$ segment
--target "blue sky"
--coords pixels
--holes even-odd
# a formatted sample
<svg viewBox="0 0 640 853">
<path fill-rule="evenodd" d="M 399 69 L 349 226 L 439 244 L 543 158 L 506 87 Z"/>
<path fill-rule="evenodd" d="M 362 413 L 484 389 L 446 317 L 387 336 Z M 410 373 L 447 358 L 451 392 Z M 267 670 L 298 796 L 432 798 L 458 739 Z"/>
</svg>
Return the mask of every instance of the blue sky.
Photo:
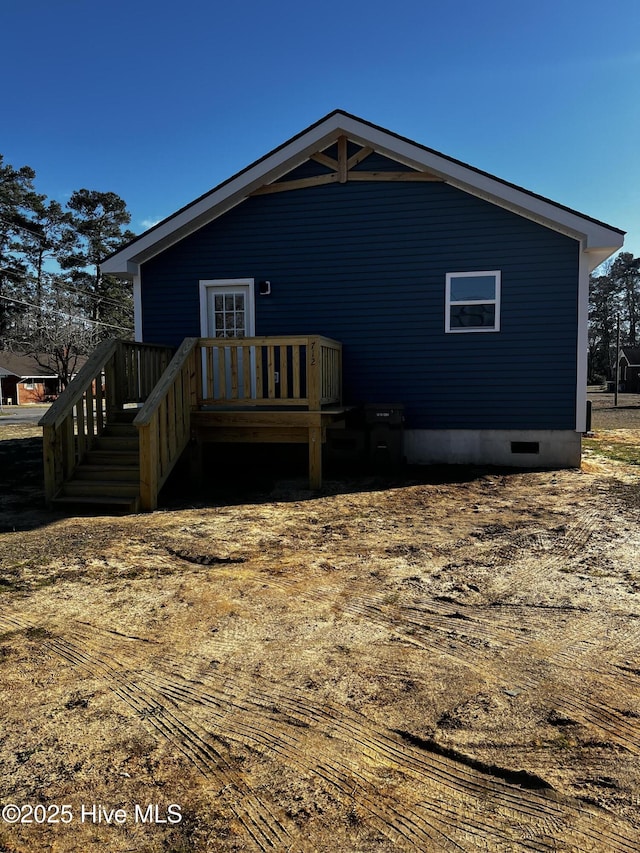
<svg viewBox="0 0 640 853">
<path fill-rule="evenodd" d="M 191 0 L 172 3 L 144 0 L 28 0 L 4 0 L 2 12 L 0 151 L 13 166 L 30 165 L 36 170 L 38 190 L 63 203 L 79 187 L 116 192 L 127 201 L 135 232 L 173 212 L 334 109 L 342 109 L 627 231 L 625 249 L 640 256 L 640 3 L 636 0 L 536 0 L 536 4 L 502 0 L 397 1 L 325 0 L 321 3 Z"/>
</svg>

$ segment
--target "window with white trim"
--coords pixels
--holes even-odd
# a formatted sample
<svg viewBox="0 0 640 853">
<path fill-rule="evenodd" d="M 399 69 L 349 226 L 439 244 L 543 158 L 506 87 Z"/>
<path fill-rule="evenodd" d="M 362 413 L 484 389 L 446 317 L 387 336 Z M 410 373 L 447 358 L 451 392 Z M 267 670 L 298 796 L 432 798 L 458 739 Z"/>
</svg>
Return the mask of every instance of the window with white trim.
<svg viewBox="0 0 640 853">
<path fill-rule="evenodd" d="M 500 330 L 500 296 L 501 272 L 489 271 L 446 273 L 446 290 L 445 333 L 494 332 Z"/>
</svg>

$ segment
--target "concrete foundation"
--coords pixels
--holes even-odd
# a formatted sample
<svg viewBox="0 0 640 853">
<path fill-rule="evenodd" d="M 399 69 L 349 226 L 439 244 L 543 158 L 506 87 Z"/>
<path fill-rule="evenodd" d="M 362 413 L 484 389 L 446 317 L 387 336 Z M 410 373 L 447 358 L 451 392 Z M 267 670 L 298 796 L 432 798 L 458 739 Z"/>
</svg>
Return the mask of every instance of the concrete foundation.
<svg viewBox="0 0 640 853">
<path fill-rule="evenodd" d="M 519 467 L 537 467 L 560 468 L 579 467 L 581 460 L 581 434 L 574 431 L 536 430 L 405 430 L 405 453 L 408 464 L 465 464 Z"/>
</svg>

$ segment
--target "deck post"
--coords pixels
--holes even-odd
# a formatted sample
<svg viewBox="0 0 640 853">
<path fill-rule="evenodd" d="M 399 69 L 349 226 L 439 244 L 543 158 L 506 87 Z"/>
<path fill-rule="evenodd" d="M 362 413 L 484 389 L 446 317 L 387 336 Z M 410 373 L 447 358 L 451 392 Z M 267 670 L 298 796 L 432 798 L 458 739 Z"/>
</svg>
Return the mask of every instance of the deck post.
<svg viewBox="0 0 640 853">
<path fill-rule="evenodd" d="M 71 411 L 67 416 L 63 423 L 61 428 L 62 446 L 62 462 L 64 479 L 68 479 L 71 475 L 76 464 L 76 443 L 73 412 Z"/>
<path fill-rule="evenodd" d="M 151 511 L 157 509 L 158 489 L 157 463 L 159 450 L 158 443 L 157 413 L 148 423 L 139 428 L 140 478 L 140 506 L 143 511 Z"/>
<path fill-rule="evenodd" d="M 321 370 L 320 347 L 319 340 L 315 337 L 309 337 L 307 347 L 307 389 L 308 407 L 309 411 L 319 411 L 321 407 Z"/>
<path fill-rule="evenodd" d="M 108 423 L 112 419 L 114 414 L 117 409 L 117 400 L 116 387 L 117 377 L 114 359 L 112 356 L 104 366 L 105 384 L 106 419 Z"/>
<path fill-rule="evenodd" d="M 317 490 L 321 488 L 322 484 L 322 428 L 318 426 L 309 427 L 308 433 L 309 453 L 309 488 L 313 490 Z"/>
<path fill-rule="evenodd" d="M 62 475 L 59 473 L 61 457 L 60 446 L 60 432 L 52 425 L 45 425 L 43 429 L 44 482 L 46 503 L 49 507 L 62 481 Z"/>
</svg>

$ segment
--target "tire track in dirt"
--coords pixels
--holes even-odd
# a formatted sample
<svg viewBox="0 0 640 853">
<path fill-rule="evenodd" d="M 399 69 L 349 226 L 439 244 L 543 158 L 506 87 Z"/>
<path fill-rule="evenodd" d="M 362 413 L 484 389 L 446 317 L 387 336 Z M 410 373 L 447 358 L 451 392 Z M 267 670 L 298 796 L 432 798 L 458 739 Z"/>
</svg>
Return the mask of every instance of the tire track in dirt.
<svg viewBox="0 0 640 853">
<path fill-rule="evenodd" d="M 215 679 L 208 679 L 205 687 L 202 682 L 177 685 L 174 680 L 145 673 L 164 695 L 172 695 L 176 701 L 221 708 L 226 735 L 243 739 L 248 735 L 241 720 L 251 721 L 250 729 L 255 729 L 255 719 L 259 720 L 260 739 L 267 749 L 284 742 L 283 733 L 291 726 L 323 734 L 322 762 L 305 766 L 337 786 L 342 795 L 348 794 L 355 778 L 359 786 L 350 794 L 376 817 L 383 817 L 386 825 L 380 827 L 390 838 L 389 825 L 398 831 L 398 805 L 388 814 L 392 799 L 387 794 L 384 815 L 379 801 L 374 799 L 379 778 L 366 770 L 371 763 L 400 772 L 427 788 L 428 798 L 413 806 L 413 820 L 422 811 L 431 818 L 431 831 L 440 829 L 442 838 L 437 849 L 452 849 L 444 845 L 446 838 L 465 846 L 473 836 L 492 840 L 497 851 L 506 842 L 521 842 L 528 831 L 533 849 L 556 849 L 556 841 L 576 837 L 576 849 L 589 849 L 589 842 L 600 836 L 600 845 L 590 848 L 596 850 L 626 848 L 624 836 L 598 826 L 597 819 L 582 840 L 578 841 L 584 831 L 580 824 L 593 821 L 594 813 L 584 814 L 581 804 L 564 802 L 552 793 L 526 791 L 470 769 L 465 764 L 428 751 L 410 749 L 392 734 L 342 706 L 314 704 L 297 691 L 288 691 L 281 685 L 270 685 L 268 693 L 235 678 L 232 687 L 226 678 L 223 696 L 215 689 Z M 356 744 L 369 763 L 352 766 L 346 759 L 351 744 Z M 301 752 L 297 750 L 282 757 L 292 763 L 299 763 Z M 491 799 L 491 818 L 489 822 L 481 801 L 485 801 Z M 335 740 L 343 744 L 336 754 L 341 757 L 340 765 L 336 766 Z M 335 757 L 330 764 L 324 754 L 330 749 Z M 496 811 L 502 816 L 502 822 L 495 820 Z M 254 738 L 256 733 L 249 731 L 248 736 Z"/>
<path fill-rule="evenodd" d="M 523 589 L 536 590 L 535 581 L 551 569 L 560 570 L 576 557 L 590 539 L 601 522 L 599 512 L 595 509 L 589 509 L 580 513 L 577 519 L 567 525 L 563 535 L 552 536 L 546 531 L 521 536 L 516 534 L 508 545 L 494 549 L 486 556 L 487 564 L 498 569 L 508 564 L 511 571 L 506 574 L 499 572 L 493 577 L 492 596 L 499 601 L 515 591 L 518 595 Z"/>
<path fill-rule="evenodd" d="M 116 696 L 125 703 L 143 723 L 145 727 L 169 742 L 209 781 L 219 786 L 221 792 L 232 786 L 239 796 L 225 796 L 226 804 L 261 850 L 284 849 L 291 839 L 285 826 L 251 790 L 231 766 L 219 747 L 213 744 L 210 733 L 204 731 L 184 714 L 176 715 L 157 692 L 141 689 L 133 676 L 133 665 L 128 666 L 120 663 L 112 656 L 98 656 L 92 653 L 90 642 L 77 645 L 59 636 L 52 634 L 41 639 L 44 645 L 69 663 L 104 681 Z M 13 616 L 0 615 L 0 624 L 23 631 L 37 626 Z"/>
<path fill-rule="evenodd" d="M 601 635 L 593 621 L 570 619 L 572 608 L 521 604 L 503 604 L 499 599 L 488 606 L 430 599 L 427 603 L 416 598 L 410 603 L 391 604 L 389 590 L 372 595 L 371 586 L 350 577 L 347 594 L 340 593 L 323 578 L 314 587 L 284 573 L 263 572 L 262 577 L 269 586 L 319 603 L 330 604 L 334 612 L 344 612 L 384 626 L 394 631 L 398 639 L 467 667 L 486 678 L 489 650 L 498 647 L 508 651 L 520 648 L 533 663 L 538 663 L 549 672 L 555 669 L 554 682 L 561 683 L 561 694 L 555 704 L 584 725 L 594 729 L 633 754 L 640 753 L 640 673 L 618 662 L 624 657 L 636 660 L 640 657 L 640 619 L 633 620 L 625 632 L 619 631 L 610 651 L 616 653 L 608 665 L 603 665 Z M 543 531 L 517 539 L 504 548 L 496 548 L 489 556 L 499 578 L 506 557 L 513 561 L 515 574 L 501 588 L 503 597 L 515 584 L 520 588 L 536 589 L 536 579 L 564 567 L 581 552 L 600 522 L 597 511 L 593 509 L 581 513 L 576 522 L 566 528 L 563 536 L 551 537 Z M 539 619 L 542 610 L 549 621 L 556 621 L 554 641 L 552 632 L 546 630 L 544 654 L 536 654 L 531 635 L 526 627 L 526 615 L 533 606 Z M 580 667 L 589 680 L 588 698 L 570 684 Z M 515 675 L 521 688 L 540 689 L 540 679 L 523 677 L 520 667 Z M 505 663 L 505 679 L 509 677 L 509 666 Z"/>
<path fill-rule="evenodd" d="M 407 743 L 396 734 L 375 725 L 356 712 L 339 705 L 314 703 L 304 693 L 272 683 L 259 685 L 227 673 L 207 675 L 206 681 L 188 681 L 178 675 L 140 670 L 134 661 L 119 662 L 111 648 L 113 637 L 103 644 L 95 641 L 100 632 L 78 627 L 73 631 L 75 643 L 56 635 L 42 639 L 48 648 L 73 664 L 100 676 L 118 696 L 173 743 L 181 745 L 191 759 L 220 782 L 229 777 L 216 767 L 221 758 L 209 745 L 217 734 L 251 747 L 298 770 L 311 771 L 368 814 L 368 820 L 396 845 L 411 850 L 458 851 L 477 849 L 512 850 L 515 843 L 522 850 L 633 851 L 638 840 L 629 827 L 616 827 L 609 814 L 549 792 L 525 790 L 469 767 L 463 763 Z M 261 803 L 258 810 L 246 809 L 243 824 L 260 849 L 277 848 L 286 829 L 276 841 L 277 826 L 267 820 L 268 812 Z M 391 771 L 400 779 L 393 790 L 381 791 L 381 776 Z M 28 623 L 14 618 L 3 620 L 14 627 L 29 628 Z M 252 796 L 245 788 L 239 787 L 240 800 Z M 204 714 L 206 726 L 193 718 L 194 713 Z M 173 666 L 179 668 L 181 660 L 173 658 Z"/>
<path fill-rule="evenodd" d="M 269 586 L 279 588 L 285 593 L 332 605 L 332 609 L 379 624 L 391 630 L 401 641 L 468 668 L 485 680 L 497 645 L 504 650 L 520 649 L 530 662 L 530 670 L 538 663 L 548 672 L 554 671 L 553 681 L 561 684 L 561 695 L 556 698 L 557 709 L 564 708 L 567 714 L 632 753 L 640 755 L 640 716 L 634 716 L 640 693 L 640 677 L 626 672 L 626 678 L 620 678 L 619 666 L 614 663 L 606 670 L 599 655 L 597 669 L 591 669 L 590 662 L 580 661 L 574 648 L 578 642 L 585 642 L 579 635 L 563 627 L 554 646 L 545 645 L 544 654 L 537 653 L 529 635 L 522 632 L 522 616 L 511 625 L 508 621 L 492 622 L 493 608 L 477 608 L 473 605 L 449 604 L 431 600 L 425 604 L 386 604 L 384 594 L 372 596 L 365 586 L 350 581 L 349 592 L 358 592 L 359 598 L 349 597 L 338 604 L 335 589 L 318 587 L 300 589 L 298 580 L 278 576 L 268 579 Z M 539 678 L 523 676 L 521 664 L 516 666 L 505 661 L 502 668 L 503 682 L 496 687 L 516 682 L 520 688 L 539 690 L 541 685 Z M 581 664 L 589 681 L 588 699 L 570 684 Z"/>
<path fill-rule="evenodd" d="M 119 663 L 111 652 L 107 660 L 96 653 L 95 645 L 87 635 L 81 647 L 53 635 L 42 640 L 46 647 L 70 663 L 104 679 L 115 694 L 158 733 L 170 741 L 209 779 L 213 777 L 222 790 L 231 783 L 236 788 L 239 802 L 245 807 L 245 815 L 239 814 L 237 806 L 233 809 L 260 849 L 285 849 L 283 837 L 275 841 L 271 832 L 264 836 L 264 815 L 255 809 L 248 809 L 245 800 L 250 794 L 225 764 L 223 773 L 216 765 L 221 757 L 204 738 L 196 734 L 197 724 L 181 710 L 176 714 L 178 692 L 172 696 L 165 683 L 161 692 L 157 680 L 138 671 L 134 678 L 128 677 L 136 665 Z M 367 778 L 356 772 L 346 772 L 338 765 L 329 762 L 301 763 L 295 757 L 306 753 L 286 731 L 263 732 L 260 727 L 250 723 L 241 726 L 234 741 L 259 748 L 272 757 L 285 758 L 300 771 L 313 771 L 343 794 L 359 790 L 359 803 L 369 810 L 374 824 L 395 843 L 413 849 L 440 850 L 463 850 L 430 824 L 426 818 L 413 819 L 404 815 L 401 804 L 385 806 L 379 804 L 376 789 Z M 228 678 L 224 678 L 223 691 L 209 705 L 209 710 L 220 706 L 219 720 L 224 738 L 230 740 Z M 5 619 L 0 619 L 14 628 L 29 629 L 34 625 L 14 619 Z M 200 699 L 191 697 L 190 705 L 203 704 Z"/>
<path fill-rule="evenodd" d="M 200 725 L 182 711 L 176 715 L 177 704 L 165 689 L 161 693 L 151 677 L 144 679 L 139 671 L 131 678 L 136 663 L 120 664 L 111 652 L 106 659 L 95 653 L 94 643 L 85 634 L 82 647 L 52 634 L 42 640 L 46 647 L 70 663 L 104 679 L 112 691 L 130 707 L 149 727 L 176 746 L 206 778 L 213 779 L 223 791 L 231 784 L 239 795 L 228 802 L 260 849 L 287 849 L 292 839 L 274 831 L 273 822 L 265 818 L 266 806 L 254 797 L 210 742 L 213 733 L 204 729 L 204 737 L 196 732 Z M 357 773 L 349 773 L 330 763 L 310 765 L 288 760 L 300 770 L 315 772 L 344 794 L 357 788 L 361 793 L 359 799 L 375 819 L 373 823 L 396 844 L 409 845 L 407 849 L 448 850 L 463 850 L 424 818 L 415 819 L 404 815 L 402 805 L 383 807 L 379 806 L 376 787 Z M 281 731 L 269 737 L 255 725 L 245 725 L 235 741 L 255 747 L 267 744 L 266 754 L 289 758 L 304 754 L 299 748 L 287 751 L 286 747 L 291 738 Z M 0 616 L 0 621 L 22 630 L 35 627 L 30 623 Z M 228 740 L 228 707 L 221 713 L 223 736 Z M 221 696 L 227 696 L 228 679 Z M 167 708 L 167 698 L 174 709 Z M 238 810 L 244 806 L 244 814 Z"/>
<path fill-rule="evenodd" d="M 555 643 L 545 640 L 546 662 L 571 677 L 580 671 L 588 680 L 588 699 L 584 689 L 576 690 L 565 678 L 558 704 L 569 716 L 605 732 L 609 738 L 634 754 L 640 753 L 640 706 L 637 699 L 640 694 L 640 672 L 620 672 L 620 659 L 630 657 L 636 661 L 640 656 L 640 619 L 627 619 L 624 631 L 618 630 L 614 641 L 607 637 L 607 660 L 603 658 L 602 632 L 594 619 L 565 618 L 561 631 L 557 631 Z M 536 589 L 536 579 L 554 571 L 565 571 L 576 558 L 583 555 L 585 547 L 601 524 L 601 512 L 594 508 L 582 512 L 575 523 L 569 526 L 562 537 L 541 537 L 540 548 L 522 548 L 514 561 L 515 571 L 501 586 L 499 580 L 494 590 L 505 597 L 515 588 Z M 498 550 L 494 565 L 500 568 L 500 554 Z M 500 601 L 494 601 L 493 606 L 502 609 Z M 477 609 L 470 608 L 474 616 L 480 615 Z M 521 606 L 521 613 L 526 612 L 526 606 Z"/>
<path fill-rule="evenodd" d="M 630 667 L 621 670 L 620 660 L 626 658 L 637 660 L 640 656 L 640 644 L 634 644 L 620 632 L 615 643 L 609 643 L 609 655 L 605 659 L 602 644 L 596 641 L 601 635 L 595 620 L 582 619 L 569 611 L 559 610 L 563 623 L 554 643 L 545 641 L 544 654 L 537 653 L 529 635 L 521 633 L 520 624 L 527 612 L 526 606 L 516 610 L 514 623 L 503 622 L 495 624 L 495 630 L 504 648 L 521 647 L 533 664 L 537 661 L 544 664 L 548 671 L 554 671 L 554 682 L 561 684 L 561 693 L 556 703 L 565 710 L 568 716 L 577 716 L 578 721 L 604 732 L 607 736 L 633 754 L 640 753 L 640 672 Z M 446 632 L 447 625 L 431 616 L 432 603 L 423 610 L 413 607 L 412 612 L 418 615 L 415 621 L 463 641 L 465 637 L 481 640 L 489 630 L 488 615 L 473 605 L 458 604 L 455 610 L 449 609 L 449 616 L 455 617 L 457 630 Z M 539 679 L 523 678 L 520 670 L 519 685 L 534 690 L 540 686 Z M 472 652 L 476 660 L 483 658 L 488 661 L 489 649 L 481 646 L 476 653 L 476 646 Z M 580 673 L 583 680 L 580 690 L 573 687 L 576 672 Z M 589 692 L 584 691 L 584 678 L 588 678 Z M 510 671 L 506 664 L 505 675 Z"/>
</svg>

